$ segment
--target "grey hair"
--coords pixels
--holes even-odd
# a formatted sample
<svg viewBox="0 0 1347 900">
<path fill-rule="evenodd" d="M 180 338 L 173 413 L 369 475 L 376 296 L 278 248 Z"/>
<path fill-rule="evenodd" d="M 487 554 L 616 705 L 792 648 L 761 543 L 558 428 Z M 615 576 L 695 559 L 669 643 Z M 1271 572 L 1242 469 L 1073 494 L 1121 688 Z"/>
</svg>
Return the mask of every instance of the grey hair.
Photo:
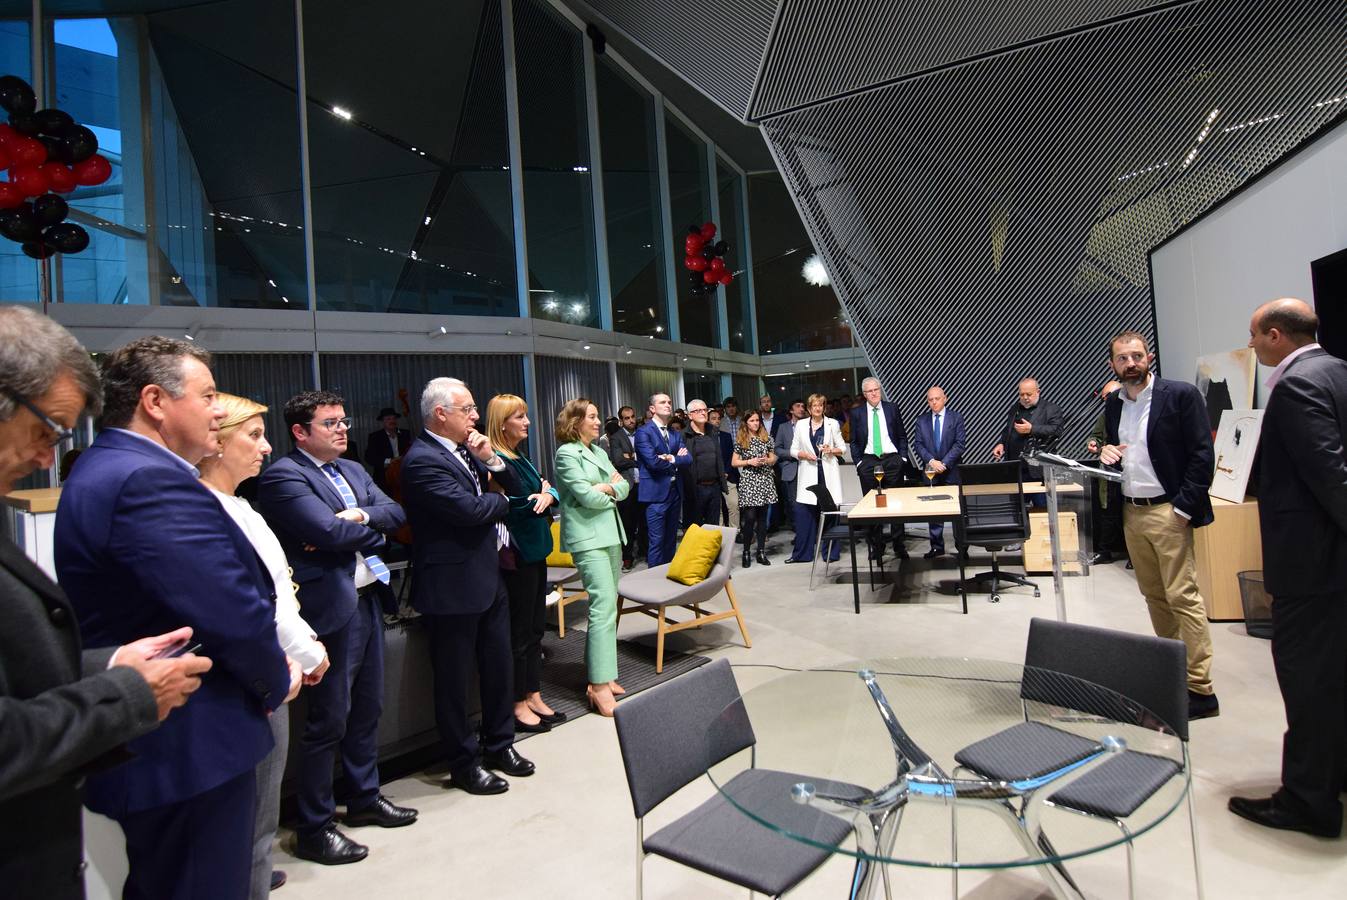
<svg viewBox="0 0 1347 900">
<path fill-rule="evenodd" d="M 862 391 L 866 390 L 866 386 L 872 383 L 877 387 L 879 387 L 882 391 L 882 382 L 877 378 L 873 376 L 864 378 L 861 384 Z"/>
<path fill-rule="evenodd" d="M 434 410 L 437 406 L 448 408 L 453 406 L 452 390 L 456 388 L 467 391 L 467 385 L 459 379 L 448 377 L 437 377 L 428 382 L 423 391 L 420 403 L 421 414 L 423 422 L 427 423 L 431 422 Z"/>
<path fill-rule="evenodd" d="M 97 417 L 103 405 L 102 389 L 97 368 L 87 350 L 60 324 L 28 307 L 3 305 L 0 309 L 0 421 L 7 421 L 15 415 L 18 406 L 11 394 L 32 401 L 46 394 L 56 379 L 63 374 L 69 374 L 84 394 L 86 412 Z"/>
</svg>

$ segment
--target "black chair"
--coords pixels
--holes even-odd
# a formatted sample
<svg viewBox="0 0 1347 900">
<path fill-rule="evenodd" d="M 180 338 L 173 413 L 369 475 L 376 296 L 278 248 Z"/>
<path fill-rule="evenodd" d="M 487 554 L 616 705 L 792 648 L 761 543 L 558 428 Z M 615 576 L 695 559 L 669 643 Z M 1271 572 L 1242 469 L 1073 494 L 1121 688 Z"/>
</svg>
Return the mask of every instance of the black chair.
<svg viewBox="0 0 1347 900">
<path fill-rule="evenodd" d="M 1040 702 L 1153 729 L 1166 725 L 1183 743 L 1182 761 L 1129 749 L 1051 795 L 1048 805 L 1112 822 L 1126 837 L 1129 898 L 1134 890 L 1134 851 L 1125 820 L 1172 778 L 1191 771 L 1188 749 L 1187 665 L 1185 648 L 1181 641 L 1037 618 L 1030 624 L 1020 696 L 1026 704 L 1026 721 L 960 750 L 954 757 L 961 768 L 998 781 L 1023 777 L 1026 758 L 1043 769 L 1061 768 L 1091 749 L 1094 741 L 1028 718 L 1028 702 Z M 1194 802 L 1190 786 L 1187 798 L 1198 897 L 1203 896 Z M 1065 691 L 1052 672 L 1083 682 L 1081 689 Z"/>
<path fill-rule="evenodd" d="M 829 541 L 839 542 L 849 547 L 850 552 L 854 552 L 854 547 L 850 544 L 851 532 L 846 520 L 846 513 L 840 509 L 832 497 L 825 484 L 820 483 L 807 488 L 816 497 L 818 510 L 818 536 L 810 572 L 810 590 L 815 590 L 815 570 L 820 557 L 822 544 Z M 867 562 L 867 570 L 873 583 L 873 560 Z M 830 563 L 825 560 L 824 578 L 828 577 Z"/>
<path fill-rule="evenodd" d="M 735 753 L 755 747 L 756 740 L 728 661 L 722 658 L 623 701 L 616 709 L 615 725 L 637 822 L 638 858 L 636 899 L 642 898 L 642 872 L 645 855 L 656 854 L 751 890 L 775 897 L 787 892 L 818 868 L 853 828 L 848 821 L 791 800 L 791 787 L 803 781 L 813 782 L 821 792 L 843 796 L 863 797 L 862 788 L 801 775 L 750 767 L 722 784 L 717 795 L 645 838 L 643 818 L 668 797 Z M 772 822 L 805 840 L 798 840 L 753 821 L 743 809 L 760 811 Z"/>
<path fill-rule="evenodd" d="M 1036 584 L 1021 575 L 1002 571 L 999 566 L 998 554 L 1013 545 L 1022 545 L 1030 535 L 1029 517 L 1024 498 L 1022 464 L 1018 460 L 987 464 L 959 466 L 960 519 L 955 523 L 955 545 L 962 557 L 971 544 L 990 550 L 992 557 L 992 571 L 978 573 L 969 580 L 975 585 L 989 582 L 991 587 L 990 602 L 999 602 L 1001 583 L 1033 587 L 1035 599 L 1041 595 Z M 967 490 L 975 485 L 1014 484 L 1015 490 L 992 494 L 981 494 Z"/>
</svg>

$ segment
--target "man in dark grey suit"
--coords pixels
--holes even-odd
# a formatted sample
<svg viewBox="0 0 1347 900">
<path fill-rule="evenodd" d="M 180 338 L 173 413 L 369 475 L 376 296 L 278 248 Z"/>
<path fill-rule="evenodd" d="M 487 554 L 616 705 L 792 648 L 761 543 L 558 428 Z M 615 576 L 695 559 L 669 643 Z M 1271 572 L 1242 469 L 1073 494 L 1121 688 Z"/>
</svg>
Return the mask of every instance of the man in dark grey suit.
<svg viewBox="0 0 1347 900">
<path fill-rule="evenodd" d="M 805 415 L 803 400 L 796 399 L 790 403 L 788 414 L 774 429 L 774 448 L 777 459 L 778 472 L 782 487 L 779 493 L 779 502 L 781 510 L 780 522 L 793 523 L 796 488 L 796 480 L 798 464 L 791 452 L 794 437 L 795 423 Z"/>
<path fill-rule="evenodd" d="M 115 765 L 126 757 L 121 745 L 150 731 L 196 689 L 212 661 L 189 654 L 162 659 L 154 657 L 192 635 L 187 628 L 115 648 L 83 650 L 73 610 L 61 589 L 11 542 L 0 539 L 0 848 L 0 882 L 7 897 L 83 898 L 81 782 L 87 773 Z M 38 469 L 53 466 L 55 448 L 85 410 L 96 416 L 102 404 L 98 374 L 86 350 L 61 326 L 25 307 L 0 307 L 0 495 L 8 494 L 16 482 Z"/>
<path fill-rule="evenodd" d="M 1255 469 L 1266 589 L 1272 596 L 1272 657 L 1287 716 L 1280 787 L 1270 798 L 1230 798 L 1230 811 L 1263 826 L 1338 838 L 1343 822 L 1339 794 L 1347 784 L 1347 457 L 1347 363 L 1326 353 L 1315 340 L 1319 320 L 1302 300 L 1283 298 L 1261 306 L 1251 319 L 1249 344 L 1262 364 L 1275 367 L 1270 379 Z"/>
<path fill-rule="evenodd" d="M 636 487 L 639 476 L 639 464 L 637 460 L 633 440 L 636 425 L 635 412 L 631 406 L 624 406 L 618 411 L 619 428 L 608 436 L 607 452 L 614 467 L 633 487 L 626 500 L 618 502 L 618 512 L 628 539 L 622 550 L 622 570 L 627 571 L 633 568 L 635 559 L 639 555 L 640 537 L 644 529 L 644 510 L 637 497 Z"/>
</svg>

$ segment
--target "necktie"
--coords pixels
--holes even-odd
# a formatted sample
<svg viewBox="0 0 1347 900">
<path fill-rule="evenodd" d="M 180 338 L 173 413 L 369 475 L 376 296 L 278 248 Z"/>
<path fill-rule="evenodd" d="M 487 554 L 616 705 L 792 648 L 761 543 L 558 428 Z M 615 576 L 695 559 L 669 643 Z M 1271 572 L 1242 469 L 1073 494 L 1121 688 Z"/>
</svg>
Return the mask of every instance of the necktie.
<svg viewBox="0 0 1347 900">
<path fill-rule="evenodd" d="M 934 441 L 936 453 L 939 453 L 941 442 L 942 422 L 943 414 L 937 414 L 934 418 Z"/>
<path fill-rule="evenodd" d="M 669 441 L 667 428 L 661 425 L 659 429 L 662 436 L 666 450 L 670 449 L 670 445 Z"/>
<path fill-rule="evenodd" d="M 337 466 L 333 463 L 329 463 L 322 466 L 324 472 L 334 484 L 347 508 L 352 509 L 358 508 L 359 505 L 348 483 L 341 474 Z M 372 574 L 382 583 L 389 584 L 392 579 L 386 564 L 375 554 L 365 554 L 364 559 Z"/>
<path fill-rule="evenodd" d="M 872 421 L 871 426 L 873 454 L 878 457 L 883 456 L 881 430 L 881 421 L 878 407 L 872 407 Z"/>
<path fill-rule="evenodd" d="M 481 496 L 484 490 L 480 474 L 474 465 L 468 452 L 464 445 L 459 445 L 455 452 L 467 467 L 473 478 L 477 495 Z M 508 531 L 504 523 L 497 522 L 495 526 L 497 537 L 497 550 L 509 543 Z"/>
</svg>

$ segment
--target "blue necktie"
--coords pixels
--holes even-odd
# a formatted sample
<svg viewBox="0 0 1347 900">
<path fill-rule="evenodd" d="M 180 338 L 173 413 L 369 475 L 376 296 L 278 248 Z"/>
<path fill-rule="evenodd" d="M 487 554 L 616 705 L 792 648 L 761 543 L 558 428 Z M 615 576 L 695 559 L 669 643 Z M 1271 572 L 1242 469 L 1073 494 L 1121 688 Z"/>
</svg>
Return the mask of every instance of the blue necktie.
<svg viewBox="0 0 1347 900">
<path fill-rule="evenodd" d="M 934 427 L 934 438 L 935 450 L 938 456 L 941 443 L 941 431 L 942 415 L 937 415 L 933 417 Z"/>
<path fill-rule="evenodd" d="M 321 467 L 337 489 L 348 510 L 360 507 L 351 488 L 334 463 L 328 463 Z M 389 584 L 392 578 L 386 565 L 377 555 L 365 554 L 364 559 L 372 574 L 382 583 Z"/>
</svg>

